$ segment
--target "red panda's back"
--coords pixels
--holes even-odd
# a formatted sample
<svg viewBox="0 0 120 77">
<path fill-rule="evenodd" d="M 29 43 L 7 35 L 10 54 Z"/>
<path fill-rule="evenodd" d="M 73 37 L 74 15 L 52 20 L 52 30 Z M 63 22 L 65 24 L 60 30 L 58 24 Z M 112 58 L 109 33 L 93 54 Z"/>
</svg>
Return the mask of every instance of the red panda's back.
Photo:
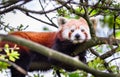
<svg viewBox="0 0 120 77">
<path fill-rule="evenodd" d="M 14 32 L 9 35 L 12 35 L 19 36 L 26 39 L 30 40 L 43 45 L 49 47 L 51 47 L 53 44 L 56 37 L 57 32 L 25 32 L 17 31 L 19 32 Z"/>
<path fill-rule="evenodd" d="M 54 43 L 57 33 L 58 32 L 27 32 L 17 31 L 19 32 L 14 32 L 9 34 L 9 35 L 13 35 L 21 37 L 35 42 L 43 45 L 47 47 L 51 48 Z M 1 43 L 0 41 L 0 47 L 4 47 L 5 44 L 9 44 L 9 47 L 14 47 L 15 45 L 15 43 L 10 42 L 6 41 L 2 41 Z M 21 52 L 22 50 L 25 51 L 29 51 L 29 49 L 27 47 L 19 45 L 16 45 L 20 48 Z"/>
</svg>

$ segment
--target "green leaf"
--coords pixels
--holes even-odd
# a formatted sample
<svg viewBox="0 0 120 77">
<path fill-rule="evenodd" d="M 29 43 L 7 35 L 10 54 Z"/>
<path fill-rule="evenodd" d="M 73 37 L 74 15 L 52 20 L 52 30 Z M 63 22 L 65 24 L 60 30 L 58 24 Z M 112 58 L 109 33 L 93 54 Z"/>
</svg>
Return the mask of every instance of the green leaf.
<svg viewBox="0 0 120 77">
<path fill-rule="evenodd" d="M 10 52 L 9 45 L 7 44 L 5 44 L 4 49 L 7 55 L 8 54 L 9 56 L 9 50 Z"/>
<path fill-rule="evenodd" d="M 3 69 L 7 69 L 9 67 L 7 66 L 11 66 L 7 63 L 3 62 L 0 61 L 0 71 Z"/>
<path fill-rule="evenodd" d="M 114 73 L 119 73 L 118 67 L 115 65 L 111 65 L 110 68 Z"/>
<path fill-rule="evenodd" d="M 93 16 L 97 14 L 98 12 L 98 10 L 96 9 L 94 10 L 90 13 L 90 16 Z"/>
<path fill-rule="evenodd" d="M 69 74 L 69 77 L 80 77 L 79 73 L 77 72 L 73 72 Z"/>
<path fill-rule="evenodd" d="M 83 8 L 77 7 L 76 9 L 75 7 L 75 12 L 83 14 L 85 13 L 85 10 Z"/>
<path fill-rule="evenodd" d="M 17 59 L 19 59 L 19 55 L 20 55 L 17 51 L 11 50 L 11 53 L 9 55 L 9 60 L 13 61 L 13 62 Z"/>
<path fill-rule="evenodd" d="M 6 55 L 0 55 L 0 59 L 5 59 Z"/>
<path fill-rule="evenodd" d="M 15 62 L 16 59 L 19 59 L 20 53 L 19 55 L 18 51 L 14 51 L 14 47 L 13 49 L 10 49 L 8 44 L 5 44 L 4 48 L 5 48 L 6 55 L 3 55 L 6 57 L 7 55 L 7 58 L 11 61 Z"/>
<path fill-rule="evenodd" d="M 116 50 L 116 52 L 119 52 L 120 50 L 120 43 L 118 47 Z"/>
<path fill-rule="evenodd" d="M 15 62 L 15 58 L 11 56 L 10 55 L 9 60 Z"/>
<path fill-rule="evenodd" d="M 120 31 L 117 31 L 116 34 L 116 38 L 119 39 L 120 39 Z"/>
<path fill-rule="evenodd" d="M 90 61 L 89 63 L 88 61 L 88 66 L 91 67 L 93 67 L 93 63 Z"/>
<path fill-rule="evenodd" d="M 101 70 L 105 70 L 104 65 L 102 64 L 105 62 L 98 57 L 96 58 L 91 62 L 88 62 L 88 66 L 95 69 L 103 71 Z"/>
</svg>

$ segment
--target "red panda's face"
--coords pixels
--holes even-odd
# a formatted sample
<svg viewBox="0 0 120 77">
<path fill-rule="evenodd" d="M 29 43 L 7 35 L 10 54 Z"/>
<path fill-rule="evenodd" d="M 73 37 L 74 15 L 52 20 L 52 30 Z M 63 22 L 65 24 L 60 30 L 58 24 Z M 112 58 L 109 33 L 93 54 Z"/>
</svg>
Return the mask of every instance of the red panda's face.
<svg viewBox="0 0 120 77">
<path fill-rule="evenodd" d="M 76 20 L 78 19 L 72 19 L 67 21 L 67 20 L 63 22 L 63 19 L 61 23 L 64 23 L 62 24 L 61 24 L 60 28 L 61 34 L 62 39 L 66 40 L 70 40 L 72 42 L 76 44 L 77 43 L 83 43 L 83 42 L 88 40 L 92 38 L 91 37 L 88 25 L 86 21 L 84 20 L 86 19 L 80 18 L 81 19 Z M 60 26 L 60 21 L 59 24 Z"/>
</svg>

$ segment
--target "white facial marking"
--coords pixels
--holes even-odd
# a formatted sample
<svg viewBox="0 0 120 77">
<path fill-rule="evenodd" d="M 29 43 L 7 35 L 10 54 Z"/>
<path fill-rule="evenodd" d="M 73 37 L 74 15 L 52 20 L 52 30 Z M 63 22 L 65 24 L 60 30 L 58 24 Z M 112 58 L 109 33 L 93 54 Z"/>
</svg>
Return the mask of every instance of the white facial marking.
<svg viewBox="0 0 120 77">
<path fill-rule="evenodd" d="M 81 43 L 88 40 L 89 39 L 91 39 L 91 36 L 88 29 L 87 30 L 84 26 L 80 26 L 80 28 L 76 28 L 73 24 L 73 26 L 70 26 L 72 27 L 64 30 L 63 29 L 62 35 L 64 39 L 69 40 L 74 43 L 76 44 L 77 43 Z"/>
<path fill-rule="evenodd" d="M 69 29 L 65 29 L 64 31 L 63 29 L 62 36 L 63 38 L 67 40 L 69 40 Z"/>
<path fill-rule="evenodd" d="M 81 43 L 85 41 L 86 37 L 84 33 L 80 31 L 80 29 L 76 30 L 71 34 L 70 40 L 74 42 L 72 43 Z"/>
</svg>

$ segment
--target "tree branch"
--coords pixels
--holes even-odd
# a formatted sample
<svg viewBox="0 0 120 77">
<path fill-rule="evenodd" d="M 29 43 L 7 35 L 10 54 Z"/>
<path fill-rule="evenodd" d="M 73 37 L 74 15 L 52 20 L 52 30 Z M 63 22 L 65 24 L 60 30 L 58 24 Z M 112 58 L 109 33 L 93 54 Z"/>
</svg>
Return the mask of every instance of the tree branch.
<svg viewBox="0 0 120 77">
<path fill-rule="evenodd" d="M 0 40 L 3 41 L 10 41 L 21 45 L 26 46 L 31 49 L 47 57 L 49 57 L 57 60 L 61 62 L 63 62 L 77 68 L 81 70 L 83 70 L 94 75 L 94 76 L 101 77 L 120 77 L 120 75 L 118 74 L 114 74 L 101 72 L 88 67 L 88 66 L 82 63 L 81 61 L 73 59 L 73 58 L 69 56 L 64 54 L 48 48 L 39 44 L 36 43 L 29 40 L 28 40 L 18 37 L 10 35 L 4 35 L 0 34 L 0 38 L 2 38 Z"/>
<path fill-rule="evenodd" d="M 105 1 L 104 0 L 100 0 L 97 3 L 93 5 L 87 4 L 86 3 L 80 3 L 81 2 L 77 3 L 77 2 L 70 2 L 71 4 L 81 5 L 82 6 L 90 7 L 94 9 L 102 9 L 102 10 L 108 10 L 108 9 L 112 11 L 118 11 L 118 12 L 120 11 L 120 8 L 119 7 L 117 8 L 111 7 L 110 5 L 109 6 L 107 5 L 106 6 L 103 6 L 103 4 L 107 4 L 107 3 L 105 3 Z M 101 6 L 99 4 L 100 4 L 100 2 L 102 3 Z M 101 1 L 104 1 L 104 2 Z M 99 6 L 98 6 L 99 5 Z"/>
<path fill-rule="evenodd" d="M 28 12 L 30 13 L 39 14 L 51 13 L 50 12 L 56 11 L 56 10 L 61 8 L 68 3 L 70 2 L 68 1 L 66 2 L 62 5 L 53 9 L 52 9 L 45 11 L 39 11 L 31 10 L 24 8 L 19 5 L 12 6 L 3 10 L 0 10 L 0 14 L 8 13 L 9 12 L 14 10 L 15 9 L 29 13 Z M 22 4 L 21 3 L 21 5 L 22 5 Z"/>
<path fill-rule="evenodd" d="M 0 3 L 0 5 L 4 5 L 0 7 L 0 9 L 8 7 L 21 1 L 17 0 L 11 0 L 13 1 L 10 0 L 2 3 Z"/>
<path fill-rule="evenodd" d="M 66 2 L 62 0 L 55 0 L 57 1 L 62 5 L 67 8 L 70 12 L 82 17 L 85 15 L 82 14 L 77 12 L 72 8 L 66 4 L 67 5 L 64 5 Z M 73 0 L 68 0 L 70 4 L 70 2 Z"/>
<path fill-rule="evenodd" d="M 50 19 L 46 13 L 44 14 L 46 17 L 52 24 L 53 25 L 56 27 L 57 27 L 54 22 Z M 40 0 L 39 1 L 39 2 L 41 6 L 43 11 L 45 12 L 45 10 Z"/>
<path fill-rule="evenodd" d="M 113 45 L 118 45 L 116 44 L 120 43 L 120 40 L 119 39 L 109 38 L 100 37 L 96 37 L 96 38 L 90 40 L 86 42 L 81 45 L 81 44 L 76 48 L 73 54 L 70 54 L 76 56 L 77 55 L 81 52 L 85 50 L 94 46 L 104 44 L 108 44 L 111 40 Z"/>
<path fill-rule="evenodd" d="M 12 66 L 20 72 L 25 75 L 28 75 L 27 71 L 24 70 L 24 69 L 12 62 L 4 59 L 0 59 L 0 61 L 10 64 Z"/>
<path fill-rule="evenodd" d="M 58 26 L 54 24 L 49 23 L 40 19 L 37 18 L 33 16 L 28 13 L 25 13 L 26 15 L 34 19 L 46 24 L 50 26 L 52 26 L 58 28 Z"/>
<path fill-rule="evenodd" d="M 109 73 L 113 73 L 114 72 L 110 69 L 109 68 L 109 64 L 103 59 L 101 57 L 96 51 L 93 50 L 95 49 L 90 48 L 90 52 L 96 56 L 96 57 L 100 57 L 100 59 L 101 59 L 105 62 L 103 63 L 105 67 Z M 93 61 L 93 60 L 92 59 L 92 61 Z"/>
</svg>

